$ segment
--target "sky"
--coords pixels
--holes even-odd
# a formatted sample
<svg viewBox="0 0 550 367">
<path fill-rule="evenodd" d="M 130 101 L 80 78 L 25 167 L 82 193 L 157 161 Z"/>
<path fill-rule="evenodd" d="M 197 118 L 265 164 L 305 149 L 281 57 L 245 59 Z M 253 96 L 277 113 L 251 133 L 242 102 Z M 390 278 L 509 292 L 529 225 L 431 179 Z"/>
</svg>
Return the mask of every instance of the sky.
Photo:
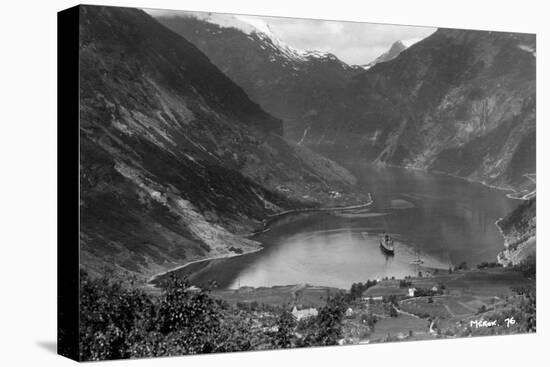
<svg viewBox="0 0 550 367">
<path fill-rule="evenodd" d="M 269 29 L 278 39 L 292 47 L 302 50 L 316 50 L 332 53 L 348 64 L 366 64 L 388 50 L 395 41 L 400 40 L 406 44 L 412 44 L 432 34 L 437 28 L 368 23 L 333 21 L 306 19 L 223 14 L 201 13 L 191 12 L 145 9 L 144 10 L 154 16 L 185 16 L 194 15 L 222 25 L 243 28 L 253 26 L 262 30 Z"/>
</svg>

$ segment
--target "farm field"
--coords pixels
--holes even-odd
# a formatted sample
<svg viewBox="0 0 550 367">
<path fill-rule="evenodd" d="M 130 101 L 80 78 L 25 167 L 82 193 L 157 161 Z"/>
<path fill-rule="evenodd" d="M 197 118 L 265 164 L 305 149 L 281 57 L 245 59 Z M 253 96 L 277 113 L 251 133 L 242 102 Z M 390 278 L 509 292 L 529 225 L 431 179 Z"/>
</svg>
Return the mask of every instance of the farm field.
<svg viewBox="0 0 550 367">
<path fill-rule="evenodd" d="M 429 330 L 430 322 L 425 319 L 423 319 L 408 315 L 401 314 L 397 317 L 390 317 L 379 320 L 375 325 L 375 330 L 370 336 L 370 341 L 373 342 L 382 341 L 385 339 L 397 339 L 403 339 L 412 335 L 412 337 L 429 337 Z"/>
<path fill-rule="evenodd" d="M 305 285 L 289 285 L 287 286 L 259 287 L 260 288 L 244 287 L 237 290 L 216 290 L 212 292 L 213 296 L 224 300 L 230 304 L 245 303 L 256 303 L 260 305 L 278 306 L 280 307 L 298 305 L 304 308 L 309 307 L 321 307 L 325 305 L 327 297 L 333 296 L 344 291 L 336 288 Z"/>
</svg>

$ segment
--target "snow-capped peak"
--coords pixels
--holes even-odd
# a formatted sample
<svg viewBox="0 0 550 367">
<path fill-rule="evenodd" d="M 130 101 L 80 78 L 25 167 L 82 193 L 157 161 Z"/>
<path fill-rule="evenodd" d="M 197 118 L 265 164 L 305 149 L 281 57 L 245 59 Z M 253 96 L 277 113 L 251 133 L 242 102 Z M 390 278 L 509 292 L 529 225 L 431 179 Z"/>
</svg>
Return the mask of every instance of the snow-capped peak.
<svg viewBox="0 0 550 367">
<path fill-rule="evenodd" d="M 277 38 L 269 26 L 264 20 L 257 17 L 249 16 L 245 16 L 235 15 L 234 18 L 243 23 L 249 26 L 246 30 L 242 29 L 246 33 L 250 34 L 252 32 L 257 32 L 263 33 L 273 38 Z M 252 30 L 249 28 L 252 27 Z"/>
<path fill-rule="evenodd" d="M 255 35 L 267 44 L 261 48 L 274 46 L 279 54 L 294 61 L 306 61 L 313 58 L 320 59 L 338 60 L 335 56 L 327 52 L 316 50 L 301 50 L 293 47 L 280 40 L 275 34 L 265 20 L 259 17 L 243 15 L 221 14 L 198 12 L 192 13 L 186 13 L 186 16 L 193 17 L 219 26 L 223 28 L 235 28 L 250 36 Z"/>
<path fill-rule="evenodd" d="M 400 53 L 414 44 L 423 39 L 421 38 L 411 38 L 413 39 L 401 40 L 395 41 L 388 50 L 369 63 L 368 64 L 360 65 L 359 66 L 366 70 L 370 69 L 370 68 L 379 63 L 386 62 L 392 60 L 397 57 Z"/>
</svg>

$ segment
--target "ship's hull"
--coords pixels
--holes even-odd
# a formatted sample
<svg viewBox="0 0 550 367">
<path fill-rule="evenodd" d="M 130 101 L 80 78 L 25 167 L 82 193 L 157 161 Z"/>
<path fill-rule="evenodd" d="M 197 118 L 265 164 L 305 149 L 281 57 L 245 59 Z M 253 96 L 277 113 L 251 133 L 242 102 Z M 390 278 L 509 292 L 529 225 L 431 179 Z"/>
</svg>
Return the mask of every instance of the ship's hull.
<svg viewBox="0 0 550 367">
<path fill-rule="evenodd" d="M 382 251 L 388 254 L 393 255 L 394 253 L 394 249 L 389 247 L 381 241 L 380 242 L 380 247 Z"/>
</svg>

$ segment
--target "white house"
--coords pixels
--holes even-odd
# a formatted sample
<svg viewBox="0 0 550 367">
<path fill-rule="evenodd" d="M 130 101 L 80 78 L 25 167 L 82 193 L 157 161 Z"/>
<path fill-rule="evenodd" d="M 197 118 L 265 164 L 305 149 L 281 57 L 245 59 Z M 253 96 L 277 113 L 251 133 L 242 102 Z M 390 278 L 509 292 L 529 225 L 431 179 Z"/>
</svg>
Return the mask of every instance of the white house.
<svg viewBox="0 0 550 367">
<path fill-rule="evenodd" d="M 189 286 L 186 290 L 189 292 L 194 293 L 198 293 L 202 290 L 200 288 L 194 285 Z"/>
<path fill-rule="evenodd" d="M 415 296 L 416 288 L 412 287 L 408 289 L 408 295 L 409 297 L 413 297 Z"/>
<path fill-rule="evenodd" d="M 383 300 L 383 296 L 363 296 L 361 299 L 361 301 L 365 303 L 370 302 L 382 302 Z"/>
<path fill-rule="evenodd" d="M 302 319 L 318 315 L 318 313 L 317 309 L 313 308 L 309 308 L 300 310 L 298 310 L 296 306 L 294 306 L 291 313 L 295 317 L 298 322 Z"/>
</svg>

